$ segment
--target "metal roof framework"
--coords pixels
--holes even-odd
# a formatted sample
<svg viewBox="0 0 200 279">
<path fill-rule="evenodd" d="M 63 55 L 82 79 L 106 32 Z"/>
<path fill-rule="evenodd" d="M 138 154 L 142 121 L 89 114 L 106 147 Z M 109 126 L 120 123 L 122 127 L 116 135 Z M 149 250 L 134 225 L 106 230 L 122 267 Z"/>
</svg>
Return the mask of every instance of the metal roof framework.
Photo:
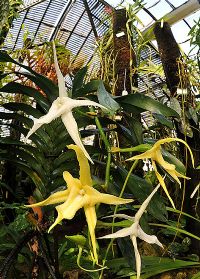
<svg viewBox="0 0 200 279">
<path fill-rule="evenodd" d="M 25 32 L 29 32 L 29 35 L 36 45 L 42 41 L 50 41 L 56 38 L 70 49 L 75 55 L 81 52 L 88 54 L 88 61 L 93 54 L 94 50 L 93 46 L 96 38 L 102 36 L 108 27 L 108 23 L 106 21 L 106 7 L 114 8 L 106 2 L 115 3 L 120 2 L 120 0 L 115 1 L 111 0 L 103 1 L 105 0 L 24 0 L 24 4 L 21 9 L 19 18 L 14 21 L 11 31 L 11 36 L 8 37 L 4 48 L 13 50 L 22 47 L 23 43 L 23 37 Z M 163 17 L 168 19 L 168 21 L 172 21 L 171 24 L 175 24 L 179 20 L 184 28 L 187 33 L 192 26 L 191 17 L 182 18 L 200 8 L 200 0 L 175 0 L 147 0 L 143 6 L 143 8 L 138 14 L 139 17 L 144 24 L 143 29 L 144 32 L 151 27 L 153 23 Z M 184 37 L 181 43 L 187 43 L 188 38 Z"/>
<path fill-rule="evenodd" d="M 14 21 L 13 26 L 7 39 L 5 45 L 5 49 L 11 50 L 20 49 L 23 45 L 23 37 L 26 32 L 29 33 L 28 37 L 30 37 L 34 44 L 40 43 L 57 39 L 76 55 L 82 52 L 87 56 L 88 60 L 90 60 L 94 52 L 94 47 L 95 39 L 104 34 L 108 27 L 108 23 L 104 20 L 106 16 L 104 9 L 111 6 L 103 1 L 89 0 L 44 0 L 40 1 L 26 0 L 24 2 L 24 6 L 20 12 L 19 18 Z"/>
</svg>

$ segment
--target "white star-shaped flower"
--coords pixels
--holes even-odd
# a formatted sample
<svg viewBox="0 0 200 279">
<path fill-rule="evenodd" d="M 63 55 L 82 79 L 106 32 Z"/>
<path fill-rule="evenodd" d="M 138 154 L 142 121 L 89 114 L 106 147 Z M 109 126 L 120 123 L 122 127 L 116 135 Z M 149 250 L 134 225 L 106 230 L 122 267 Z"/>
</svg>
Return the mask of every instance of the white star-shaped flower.
<svg viewBox="0 0 200 279">
<path fill-rule="evenodd" d="M 76 100 L 71 98 L 67 96 L 67 91 L 66 91 L 64 78 L 59 68 L 56 53 L 55 44 L 53 44 L 54 58 L 56 73 L 58 78 L 59 96 L 52 104 L 47 114 L 39 118 L 34 120 L 33 126 L 26 136 L 26 140 L 38 129 L 44 124 L 47 124 L 60 116 L 69 134 L 77 146 L 81 148 L 87 158 L 93 163 L 93 162 L 85 148 L 81 140 L 77 124 L 73 116 L 72 111 L 73 108 L 83 106 L 96 106 L 102 108 L 106 110 L 105 107 L 93 101 L 87 100 Z"/>
<path fill-rule="evenodd" d="M 145 233 L 142 229 L 139 224 L 140 219 L 147 207 L 151 199 L 160 186 L 160 183 L 152 192 L 148 197 L 143 203 L 135 215 L 135 217 L 133 217 L 123 214 L 117 214 L 105 217 L 114 217 L 123 218 L 128 220 L 133 221 L 133 223 L 130 227 L 126 228 L 124 228 L 114 233 L 106 235 L 102 237 L 99 237 L 99 239 L 108 238 L 119 238 L 129 236 L 131 238 L 134 248 L 136 263 L 137 279 L 141 278 L 140 277 L 141 269 L 141 257 L 138 250 L 137 243 L 137 237 L 151 244 L 156 244 L 163 248 L 163 246 L 155 235 L 149 235 Z"/>
</svg>

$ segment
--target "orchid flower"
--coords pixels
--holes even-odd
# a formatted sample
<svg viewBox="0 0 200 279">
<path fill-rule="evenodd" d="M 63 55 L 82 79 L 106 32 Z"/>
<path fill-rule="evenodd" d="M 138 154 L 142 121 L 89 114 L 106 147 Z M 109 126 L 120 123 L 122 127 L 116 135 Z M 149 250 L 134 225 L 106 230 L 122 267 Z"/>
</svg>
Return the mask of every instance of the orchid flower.
<svg viewBox="0 0 200 279">
<path fill-rule="evenodd" d="M 152 162 L 152 165 L 154 169 L 159 182 L 164 190 L 172 205 L 175 208 L 174 202 L 170 196 L 166 186 L 163 178 L 159 172 L 158 171 L 156 166 L 156 162 L 176 181 L 177 181 L 180 186 L 181 186 L 181 181 L 180 183 L 179 176 L 180 178 L 191 179 L 180 173 L 175 169 L 175 165 L 167 162 L 164 159 L 161 152 L 161 145 L 165 143 L 168 143 L 173 141 L 177 141 L 182 143 L 185 144 L 189 151 L 191 156 L 193 166 L 194 168 L 194 160 L 192 152 L 189 146 L 184 140 L 177 138 L 166 138 L 164 139 L 158 140 L 151 149 L 139 155 L 134 156 L 128 159 L 129 160 L 146 159 L 150 158 Z"/>
<path fill-rule="evenodd" d="M 59 96 L 52 104 L 47 114 L 39 118 L 34 120 L 33 126 L 26 136 L 26 140 L 38 129 L 44 124 L 47 124 L 51 122 L 56 118 L 61 117 L 62 121 L 64 124 L 69 134 L 77 146 L 79 146 L 83 151 L 86 157 L 93 163 L 93 162 L 85 148 L 81 140 L 79 133 L 77 124 L 73 116 L 72 111 L 73 108 L 83 106 L 96 106 L 108 110 L 105 107 L 93 101 L 87 100 L 76 100 L 69 97 L 67 95 L 64 78 L 59 68 L 58 63 L 55 46 L 53 43 L 54 61 L 56 72 L 58 78 Z"/>
<path fill-rule="evenodd" d="M 123 218 L 132 221 L 133 223 L 130 227 L 126 228 L 124 228 L 114 233 L 106 235 L 102 237 L 97 238 L 99 239 L 118 238 L 129 236 L 131 238 L 134 248 L 136 262 L 136 266 L 137 278 L 138 279 L 140 278 L 141 268 L 141 258 L 137 245 L 137 237 L 151 244 L 156 244 L 161 247 L 163 248 L 163 246 L 155 235 L 149 235 L 145 233 L 142 229 L 139 224 L 140 220 L 150 201 L 160 186 L 160 184 L 159 184 L 142 204 L 141 206 L 135 215 L 135 217 L 133 217 L 123 214 L 116 214 L 109 216 L 105 217 L 114 217 Z"/>
<path fill-rule="evenodd" d="M 79 163 L 80 171 L 80 178 L 78 179 L 73 177 L 69 172 L 65 171 L 63 174 L 64 179 L 67 184 L 67 190 L 57 192 L 50 195 L 46 200 L 33 204 L 27 206 L 32 207 L 43 206 L 52 204 L 63 203 L 55 207 L 58 213 L 57 218 L 53 224 L 49 229 L 49 231 L 64 219 L 72 219 L 76 213 L 79 209 L 84 208 L 86 219 L 87 222 L 93 249 L 93 255 L 96 262 L 98 261 L 95 233 L 95 229 L 97 220 L 95 208 L 95 205 L 99 203 L 111 204 L 116 205 L 129 203 L 133 201 L 132 199 L 125 199 L 117 197 L 113 195 L 101 193 L 92 187 L 92 180 L 90 171 L 90 167 L 87 159 L 82 149 L 78 146 L 72 144 L 68 146 L 69 149 L 73 149 L 76 153 L 77 158 Z"/>
</svg>

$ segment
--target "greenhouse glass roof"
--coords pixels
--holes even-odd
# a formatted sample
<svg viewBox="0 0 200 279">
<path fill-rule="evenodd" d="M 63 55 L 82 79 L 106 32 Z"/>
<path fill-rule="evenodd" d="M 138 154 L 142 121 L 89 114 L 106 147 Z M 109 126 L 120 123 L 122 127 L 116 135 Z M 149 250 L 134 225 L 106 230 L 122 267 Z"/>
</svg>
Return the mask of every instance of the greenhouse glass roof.
<svg viewBox="0 0 200 279">
<path fill-rule="evenodd" d="M 76 55 L 82 52 L 90 59 L 93 54 L 95 38 L 102 36 L 105 30 L 109 27 L 105 19 L 108 12 L 107 8 L 112 7 L 117 8 L 126 3 L 134 3 L 133 0 L 126 1 L 114 0 L 109 0 L 105 1 L 101 0 L 24 0 L 24 5 L 21 9 L 19 18 L 15 20 L 9 36 L 8 36 L 5 47 L 7 49 L 16 49 L 22 47 L 24 34 L 29 33 L 29 37 L 37 44 L 57 38 L 63 44 L 64 44 Z M 191 0 L 187 1 L 183 0 L 146 0 L 143 5 L 143 9 L 139 11 L 138 16 L 144 25 L 139 27 L 144 31 L 156 21 L 167 14 L 170 15 L 174 10 L 178 13 L 174 16 L 175 20 L 172 25 L 172 30 L 177 41 L 187 54 L 191 46 L 190 45 L 188 34 L 189 30 L 194 25 L 194 20 L 198 20 L 200 14 L 199 10 L 200 6 L 199 0 Z M 186 12 L 179 12 L 179 9 L 187 4 Z"/>
<path fill-rule="evenodd" d="M 67 48 L 71 50 L 74 55 L 78 55 L 81 50 L 89 59 L 93 55 L 95 38 L 102 35 L 109 26 L 103 21 L 105 14 L 104 10 L 106 6 L 110 6 L 103 1 L 89 0 L 90 1 L 82 0 L 36 0 L 25 0 L 18 19 L 14 21 L 13 27 L 10 32 L 10 36 L 8 36 L 6 44 L 6 49 L 15 49 L 23 47 L 23 36 L 28 32 L 28 37 L 32 39 L 35 44 L 39 44 L 46 41 L 50 41 L 54 39 L 58 39 L 63 44 L 67 46 Z"/>
</svg>

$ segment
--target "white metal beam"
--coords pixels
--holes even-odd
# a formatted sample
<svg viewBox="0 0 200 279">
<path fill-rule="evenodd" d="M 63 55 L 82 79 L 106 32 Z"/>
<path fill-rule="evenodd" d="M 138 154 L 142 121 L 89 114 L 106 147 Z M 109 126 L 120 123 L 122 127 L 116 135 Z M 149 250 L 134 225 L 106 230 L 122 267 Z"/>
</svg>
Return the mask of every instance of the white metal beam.
<svg viewBox="0 0 200 279">
<path fill-rule="evenodd" d="M 197 11 L 200 9 L 200 0 L 189 0 L 180 6 L 164 16 L 160 19 L 158 20 L 160 21 L 162 20 L 169 23 L 171 25 L 172 25 L 183 19 L 188 16 Z M 153 30 L 154 26 L 154 23 L 148 27 L 144 30 L 143 31 L 143 36 L 147 36 L 149 40 L 154 38 Z"/>
</svg>

